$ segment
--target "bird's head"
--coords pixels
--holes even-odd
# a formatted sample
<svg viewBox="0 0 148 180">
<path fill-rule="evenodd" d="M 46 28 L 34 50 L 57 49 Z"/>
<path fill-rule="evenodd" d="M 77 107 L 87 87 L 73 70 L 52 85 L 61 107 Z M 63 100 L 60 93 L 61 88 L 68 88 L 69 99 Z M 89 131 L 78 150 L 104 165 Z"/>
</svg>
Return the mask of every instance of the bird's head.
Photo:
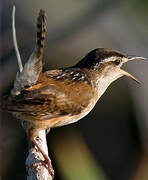
<svg viewBox="0 0 148 180">
<path fill-rule="evenodd" d="M 127 55 L 111 49 L 102 48 L 98 48 L 98 49 L 93 50 L 86 55 L 76 66 L 83 69 L 87 71 L 97 85 L 99 89 L 102 89 L 101 92 L 104 92 L 109 85 L 114 81 L 120 77 L 125 76 L 126 76 L 137 82 L 139 82 L 136 78 L 127 72 L 122 69 L 121 68 L 123 64 L 129 61 L 133 60 L 146 59 L 143 57 L 133 56 L 129 56 Z"/>
</svg>

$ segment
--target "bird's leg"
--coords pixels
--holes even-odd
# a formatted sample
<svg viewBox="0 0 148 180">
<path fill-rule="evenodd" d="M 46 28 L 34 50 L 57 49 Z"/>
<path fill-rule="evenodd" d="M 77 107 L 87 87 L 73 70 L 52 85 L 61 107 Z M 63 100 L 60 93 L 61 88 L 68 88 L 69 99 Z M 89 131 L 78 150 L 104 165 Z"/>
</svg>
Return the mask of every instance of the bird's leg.
<svg viewBox="0 0 148 180">
<path fill-rule="evenodd" d="M 34 136 L 32 132 L 30 130 L 29 137 L 30 139 L 37 148 L 38 150 L 42 155 L 44 159 L 44 161 L 42 161 L 46 164 L 44 165 L 47 165 L 48 169 L 50 175 L 54 178 L 54 170 L 52 166 L 51 160 L 48 155 L 47 155 L 43 149 L 40 145 L 40 142 L 41 140 L 38 135 Z"/>
</svg>

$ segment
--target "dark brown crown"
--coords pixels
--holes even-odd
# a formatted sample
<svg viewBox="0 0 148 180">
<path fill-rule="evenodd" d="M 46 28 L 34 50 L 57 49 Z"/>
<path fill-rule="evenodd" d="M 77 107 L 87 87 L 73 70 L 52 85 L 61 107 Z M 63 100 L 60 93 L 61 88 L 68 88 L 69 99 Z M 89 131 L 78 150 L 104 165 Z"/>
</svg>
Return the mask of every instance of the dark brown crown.
<svg viewBox="0 0 148 180">
<path fill-rule="evenodd" d="M 95 49 L 91 51 L 80 61 L 74 66 L 77 67 L 82 68 L 95 69 L 93 68 L 97 66 L 95 65 L 99 65 L 99 63 L 104 61 L 106 59 L 110 57 L 127 57 L 127 55 L 126 55 L 114 50 L 105 48 L 97 48 L 99 49 Z"/>
</svg>

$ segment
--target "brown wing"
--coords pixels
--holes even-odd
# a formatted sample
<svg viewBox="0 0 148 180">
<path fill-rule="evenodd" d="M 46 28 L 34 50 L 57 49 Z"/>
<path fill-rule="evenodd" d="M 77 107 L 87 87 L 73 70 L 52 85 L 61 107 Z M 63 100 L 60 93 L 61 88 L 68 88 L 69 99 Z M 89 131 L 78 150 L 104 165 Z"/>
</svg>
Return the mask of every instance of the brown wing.
<svg viewBox="0 0 148 180">
<path fill-rule="evenodd" d="M 75 115 L 80 113 L 88 104 L 92 96 L 90 89 L 92 88 L 86 83 L 79 83 L 75 82 L 71 83 L 66 82 L 66 85 L 64 81 L 58 81 L 48 77 L 43 77 L 43 78 L 39 83 L 35 85 L 23 92 L 19 95 L 11 98 L 7 101 L 3 103 L 2 108 L 3 109 L 10 111 L 17 112 L 21 112 L 35 116 L 40 117 L 40 119 L 45 119 L 48 115 L 48 119 L 61 115 L 72 114 L 70 115 Z"/>
<path fill-rule="evenodd" d="M 45 119 L 48 117 L 48 119 L 61 115 L 76 115 L 80 113 L 84 110 L 83 109 L 87 107 L 90 101 L 94 95 L 94 92 L 92 87 L 90 83 L 85 76 L 78 71 L 80 70 L 72 70 L 74 69 L 66 71 L 59 70 L 55 70 L 49 71 L 43 74 L 40 78 L 37 84 L 25 90 L 25 91 L 18 95 L 14 97 L 10 97 L 7 101 L 3 101 L 1 107 L 3 109 L 9 111 L 18 112 L 22 112 L 26 114 L 36 116 L 36 118 Z"/>
</svg>

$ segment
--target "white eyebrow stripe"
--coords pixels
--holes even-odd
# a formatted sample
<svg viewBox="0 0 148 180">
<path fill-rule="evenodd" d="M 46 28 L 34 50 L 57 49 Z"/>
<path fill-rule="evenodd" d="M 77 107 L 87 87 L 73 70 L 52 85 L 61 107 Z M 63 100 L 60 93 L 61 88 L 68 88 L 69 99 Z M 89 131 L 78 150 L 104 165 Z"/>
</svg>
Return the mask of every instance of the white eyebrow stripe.
<svg viewBox="0 0 148 180">
<path fill-rule="evenodd" d="M 106 58 L 101 62 L 99 63 L 111 62 L 109 61 L 114 61 L 119 57 L 115 56 L 110 57 Z"/>
</svg>

